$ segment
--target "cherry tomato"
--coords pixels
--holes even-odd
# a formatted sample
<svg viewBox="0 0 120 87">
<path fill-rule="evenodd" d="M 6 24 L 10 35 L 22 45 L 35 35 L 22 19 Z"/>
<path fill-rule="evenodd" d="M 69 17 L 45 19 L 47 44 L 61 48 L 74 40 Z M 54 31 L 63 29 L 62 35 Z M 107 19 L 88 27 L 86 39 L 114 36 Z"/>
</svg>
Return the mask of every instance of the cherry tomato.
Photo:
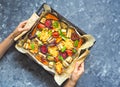
<svg viewBox="0 0 120 87">
<path fill-rule="evenodd" d="M 56 31 L 52 33 L 52 36 L 55 38 L 59 37 L 59 33 Z"/>
<path fill-rule="evenodd" d="M 38 29 L 45 28 L 45 25 L 41 24 L 40 22 L 37 26 Z"/>
</svg>

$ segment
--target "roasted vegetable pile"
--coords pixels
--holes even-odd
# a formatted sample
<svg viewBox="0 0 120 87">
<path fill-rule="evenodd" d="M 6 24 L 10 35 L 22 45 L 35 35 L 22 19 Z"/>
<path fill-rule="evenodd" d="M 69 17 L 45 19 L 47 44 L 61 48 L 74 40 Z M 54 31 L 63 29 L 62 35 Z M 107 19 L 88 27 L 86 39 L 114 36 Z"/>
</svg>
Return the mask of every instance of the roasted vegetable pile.
<svg viewBox="0 0 120 87">
<path fill-rule="evenodd" d="M 54 14 L 48 13 L 41 17 L 41 18 L 33 30 L 27 35 L 27 39 L 25 41 L 24 38 L 20 40 L 19 41 L 17 45 L 21 47 L 22 47 L 27 50 L 32 54 L 34 55 L 37 60 L 50 68 L 55 70 L 58 74 L 62 74 L 67 67 L 71 64 L 74 58 L 73 56 L 77 53 L 78 50 L 85 41 L 84 40 L 74 28 L 69 26 L 66 22 L 61 20 L 56 16 Z"/>
</svg>

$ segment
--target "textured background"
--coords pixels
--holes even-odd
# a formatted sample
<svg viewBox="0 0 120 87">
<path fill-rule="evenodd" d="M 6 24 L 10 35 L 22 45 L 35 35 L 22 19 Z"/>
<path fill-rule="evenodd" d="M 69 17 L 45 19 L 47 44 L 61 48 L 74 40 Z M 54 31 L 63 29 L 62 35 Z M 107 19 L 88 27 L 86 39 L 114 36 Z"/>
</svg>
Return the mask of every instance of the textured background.
<svg viewBox="0 0 120 87">
<path fill-rule="evenodd" d="M 1 41 L 9 35 L 15 28 L 19 23 L 20 22 L 30 17 L 42 4 L 43 3 L 47 2 L 47 3 L 70 21 L 82 29 L 86 32 L 93 35 L 96 39 L 96 43 L 92 49 L 91 48 L 91 53 L 87 59 L 85 63 L 85 72 L 77 84 L 77 87 L 120 87 L 120 0 L 0 0 L 0 41 Z M 27 56 L 20 53 L 15 49 L 13 45 L 4 56 L 0 62 L 0 87 L 58 87 L 51 75 L 27 57 Z"/>
</svg>

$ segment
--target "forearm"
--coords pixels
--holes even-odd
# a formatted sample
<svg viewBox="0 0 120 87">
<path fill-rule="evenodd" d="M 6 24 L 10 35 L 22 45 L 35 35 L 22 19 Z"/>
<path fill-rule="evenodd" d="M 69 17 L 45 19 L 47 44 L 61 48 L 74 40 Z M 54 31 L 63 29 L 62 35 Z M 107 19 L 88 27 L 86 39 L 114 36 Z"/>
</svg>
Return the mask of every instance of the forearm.
<svg viewBox="0 0 120 87">
<path fill-rule="evenodd" d="M 69 79 L 64 86 L 65 87 L 75 87 L 77 82 L 73 81 L 74 80 Z"/>
<path fill-rule="evenodd" d="M 0 43 L 0 59 L 8 49 L 12 44 L 14 41 L 14 37 L 12 32 L 4 41 Z"/>
</svg>

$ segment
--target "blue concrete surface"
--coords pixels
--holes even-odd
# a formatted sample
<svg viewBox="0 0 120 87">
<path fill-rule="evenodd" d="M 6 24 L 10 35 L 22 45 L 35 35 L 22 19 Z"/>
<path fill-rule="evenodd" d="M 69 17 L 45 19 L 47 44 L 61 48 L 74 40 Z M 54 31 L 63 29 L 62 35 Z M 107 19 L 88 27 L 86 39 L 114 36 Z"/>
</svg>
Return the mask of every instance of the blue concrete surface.
<svg viewBox="0 0 120 87">
<path fill-rule="evenodd" d="M 96 39 L 96 43 L 92 49 L 91 48 L 91 53 L 85 62 L 85 72 L 81 78 L 79 80 L 77 84 L 77 87 L 120 87 L 120 0 L 0 0 L 0 41 L 1 41 L 9 35 L 15 28 L 19 23 L 20 22 L 28 18 L 32 15 L 32 13 L 36 11 L 42 4 L 43 3 L 47 2 L 48 4 L 73 23 L 82 29 L 87 33 L 92 34 Z M 7 52 L 0 61 L 0 87 L 59 87 L 55 82 L 52 76 L 39 66 L 27 57 L 27 56 L 20 53 L 15 49 L 13 45 Z"/>
</svg>

